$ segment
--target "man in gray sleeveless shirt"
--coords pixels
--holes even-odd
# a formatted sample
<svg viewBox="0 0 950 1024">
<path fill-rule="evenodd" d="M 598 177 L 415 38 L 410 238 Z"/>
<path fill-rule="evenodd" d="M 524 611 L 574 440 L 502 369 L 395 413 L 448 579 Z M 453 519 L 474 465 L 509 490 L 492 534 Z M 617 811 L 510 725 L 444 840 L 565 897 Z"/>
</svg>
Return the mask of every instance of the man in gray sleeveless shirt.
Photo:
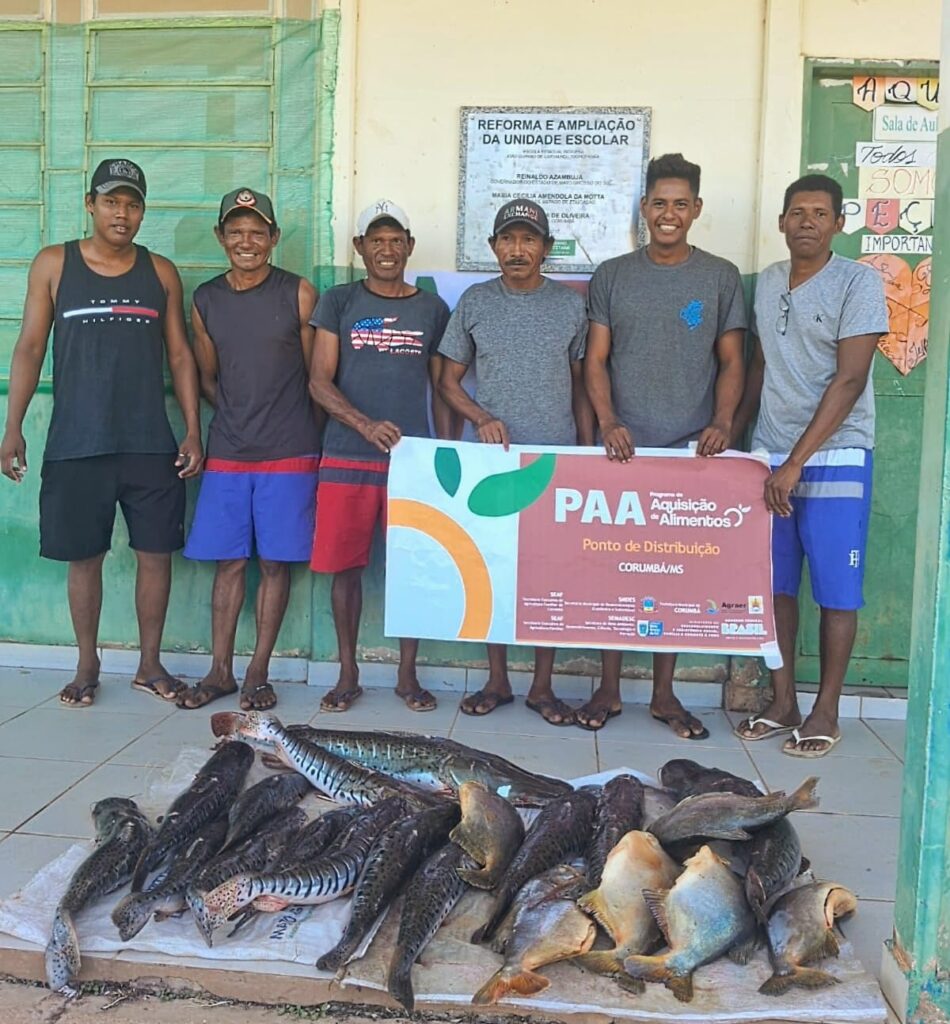
<svg viewBox="0 0 950 1024">
<path fill-rule="evenodd" d="M 92 219 L 92 237 L 43 248 L 31 265 L 21 331 L 13 354 L 5 434 L 0 449 L 0 471 L 15 482 L 21 482 L 27 469 L 22 423 L 38 382 L 51 328 L 54 332 L 53 362 L 54 404 L 43 464 L 40 497 L 41 556 L 68 562 L 68 597 L 79 653 L 76 677 L 60 692 L 61 705 L 79 709 L 93 704 L 99 682 L 98 629 L 102 598 L 102 564 L 111 542 L 117 502 L 121 506 L 137 561 L 136 601 L 141 657 L 131 686 L 164 700 L 175 700 L 183 687 L 161 665 L 159 653 L 171 582 L 171 553 L 183 543 L 184 479 L 199 474 L 202 462 L 197 373 L 184 328 L 181 280 L 172 262 L 133 243 L 145 213 L 146 180 L 141 168 L 127 159 L 107 159 L 96 168 L 84 204 Z M 187 431 L 177 446 L 166 414 L 163 369 L 166 356 Z"/>
<path fill-rule="evenodd" d="M 264 710 L 276 705 L 276 695 L 268 679 L 269 663 L 289 600 L 291 563 L 308 561 L 314 527 L 319 437 L 316 415 L 308 394 L 308 372 L 313 346 L 313 328 L 307 323 L 317 295 L 311 283 L 269 262 L 280 235 L 271 200 L 266 194 L 244 187 L 233 190 L 222 198 L 215 234 L 229 260 L 229 270 L 196 288 L 191 313 L 202 392 L 215 409 L 208 434 L 206 470 L 184 554 L 188 558 L 217 562 L 212 597 L 212 667 L 206 676 L 178 700 L 180 708 L 197 708 L 237 690 L 233 666 L 236 626 L 244 600 L 247 561 L 256 553 L 260 574 L 256 603 L 256 642 L 239 697 L 242 710 Z"/>
<path fill-rule="evenodd" d="M 765 486 L 765 501 L 774 516 L 772 534 L 773 587 L 776 628 L 784 666 L 772 672 L 773 700 L 762 712 L 743 721 L 735 731 L 744 740 L 760 740 L 791 733 L 781 749 L 790 756 L 813 758 L 825 756 L 839 741 L 838 704 L 856 634 L 858 609 L 863 605 L 862 585 L 871 501 L 875 415 L 871 368 L 879 337 L 888 331 L 888 315 L 882 280 L 872 268 L 832 253 L 831 240 L 843 226 L 841 185 L 825 175 L 808 175 L 788 186 L 779 223 L 791 258 L 765 268 L 757 280 L 753 324 L 756 343 L 745 394 L 734 424 L 738 437 L 758 409 L 752 447 L 768 450 L 773 471 Z M 798 596 L 804 558 L 808 563 L 813 597 L 820 608 L 820 684 L 815 704 L 803 723 L 795 683 L 795 653 L 798 624 Z"/>
<path fill-rule="evenodd" d="M 726 449 L 744 381 L 743 345 L 746 317 L 737 267 L 688 243 L 688 231 L 703 207 L 699 196 L 700 168 L 674 153 L 651 159 L 640 209 L 649 230 L 649 245 L 602 263 L 592 277 L 588 298 L 589 330 L 584 374 L 608 458 L 624 462 L 634 456 L 634 446 L 663 448 L 684 447 L 695 440 L 699 456 L 712 456 Z M 665 651 L 653 655 L 652 715 L 682 739 L 703 739 L 709 732 L 677 699 L 672 688 L 677 654 Z M 620 712 L 621 651 L 604 651 L 601 685 L 577 715 L 579 726 L 596 730 Z"/>
</svg>

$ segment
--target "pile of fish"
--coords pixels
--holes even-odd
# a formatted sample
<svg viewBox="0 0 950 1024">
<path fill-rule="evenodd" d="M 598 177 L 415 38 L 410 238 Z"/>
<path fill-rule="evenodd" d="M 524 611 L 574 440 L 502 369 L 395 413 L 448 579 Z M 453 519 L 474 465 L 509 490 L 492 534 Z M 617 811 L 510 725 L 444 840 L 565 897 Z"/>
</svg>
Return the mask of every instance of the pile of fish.
<svg viewBox="0 0 950 1024">
<path fill-rule="evenodd" d="M 348 921 L 337 945 L 318 959 L 316 968 L 339 976 L 365 949 L 390 907 L 401 906 L 395 942 L 388 954 L 388 991 L 408 1010 L 414 1009 L 412 966 L 467 890 L 482 890 L 492 897 L 483 922 L 470 938 L 502 954 L 502 965 L 473 995 L 478 1006 L 540 992 L 551 983 L 539 969 L 565 959 L 636 994 L 649 982 L 663 982 L 680 1001 L 693 998 L 693 971 L 723 955 L 745 963 L 758 943 L 767 942 L 773 973 L 759 988 L 766 995 L 836 983 L 834 975 L 810 965 L 837 952 L 836 920 L 855 911 L 856 898 L 841 885 L 807 879 L 799 839 L 786 815 L 818 804 L 812 777 L 792 793 L 764 794 L 750 781 L 685 760 L 671 761 L 660 770 L 660 790 L 622 773 L 603 785 L 580 787 L 528 772 L 506 760 L 445 739 L 390 733 L 335 731 L 283 724 L 271 714 L 251 711 L 214 713 L 210 724 L 220 746 L 154 826 L 130 799 L 103 799 L 93 810 L 97 846 L 76 871 L 57 909 L 46 956 L 49 987 L 70 994 L 81 963 L 74 919 L 86 904 L 131 883 L 111 913 L 120 938 L 126 942 L 152 921 L 188 914 L 209 946 L 258 915 L 350 897 Z M 298 803 L 314 791 L 340 805 L 311 820 Z M 245 789 L 256 750 L 275 773 Z M 538 808 L 528 828 L 520 808 Z"/>
</svg>

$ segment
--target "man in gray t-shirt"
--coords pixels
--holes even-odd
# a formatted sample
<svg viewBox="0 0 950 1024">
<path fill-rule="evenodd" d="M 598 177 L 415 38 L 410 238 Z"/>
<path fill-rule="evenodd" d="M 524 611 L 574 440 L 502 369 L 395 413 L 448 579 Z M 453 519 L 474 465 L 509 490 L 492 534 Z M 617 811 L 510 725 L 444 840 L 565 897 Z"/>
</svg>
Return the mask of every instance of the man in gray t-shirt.
<svg viewBox="0 0 950 1024">
<path fill-rule="evenodd" d="M 627 462 L 634 454 L 634 447 L 682 447 L 696 440 L 698 456 L 714 456 L 727 448 L 744 381 L 743 343 L 746 318 L 738 268 L 689 244 L 688 231 L 703 207 L 699 194 L 700 168 L 676 153 L 652 159 L 648 167 L 646 192 L 639 207 L 650 234 L 648 246 L 604 262 L 591 278 L 588 300 L 589 329 L 585 379 L 608 458 Z M 684 739 L 703 739 L 709 734 L 700 721 L 683 707 L 672 690 L 676 653 L 654 653 L 651 714 Z M 576 712 L 580 726 L 596 731 L 621 710 L 620 679 L 622 651 L 604 651 L 602 681 L 589 702 Z"/>
<path fill-rule="evenodd" d="M 783 668 L 772 671 L 773 699 L 761 714 L 744 720 L 735 731 L 742 739 L 755 740 L 791 733 L 782 752 L 804 758 L 822 757 L 839 742 L 838 703 L 856 633 L 857 611 L 863 604 L 862 588 L 871 496 L 874 436 L 873 357 L 880 336 L 888 331 L 888 317 L 882 281 L 872 268 L 831 253 L 830 240 L 843 227 L 841 186 L 826 175 L 807 175 L 787 188 L 780 224 L 791 258 L 764 269 L 757 281 L 753 330 L 757 339 L 745 395 L 736 418 L 736 437 L 759 408 L 752 446 L 769 450 L 773 471 L 765 486 L 765 502 L 773 513 L 772 568 L 775 617 Z M 820 693 L 804 724 L 797 701 L 794 661 L 798 622 L 798 594 L 804 558 L 808 561 L 813 596 L 821 611 Z"/>
<path fill-rule="evenodd" d="M 496 217 L 490 244 L 498 260 L 502 276 L 470 287 L 462 296 L 443 335 L 438 351 L 444 358 L 439 388 L 446 403 L 474 425 L 479 439 L 485 443 L 570 445 L 593 443 L 593 424 L 582 381 L 581 362 L 585 350 L 586 318 L 584 303 L 575 290 L 542 276 L 541 267 L 553 243 L 544 209 L 529 200 L 515 200 L 503 206 Z M 554 695 L 552 684 L 554 649 L 535 648 L 535 673 L 525 704 L 553 725 L 573 725 L 574 710 Z M 462 713 L 482 716 L 513 700 L 507 669 L 507 650 L 504 645 L 488 644 L 489 677 L 485 687 L 461 701 Z M 477 401 L 464 390 L 461 381 L 473 361 L 476 369 Z"/>
</svg>

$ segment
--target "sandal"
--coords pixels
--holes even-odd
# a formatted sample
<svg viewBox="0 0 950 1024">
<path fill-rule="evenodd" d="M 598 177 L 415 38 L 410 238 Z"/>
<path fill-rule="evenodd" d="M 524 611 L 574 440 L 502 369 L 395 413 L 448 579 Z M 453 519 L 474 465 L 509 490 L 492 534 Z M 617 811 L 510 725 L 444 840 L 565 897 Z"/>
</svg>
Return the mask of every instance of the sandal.
<svg viewBox="0 0 950 1024">
<path fill-rule="evenodd" d="M 430 692 L 424 689 L 405 694 L 394 691 L 396 696 L 403 701 L 408 709 L 414 712 L 426 712 L 434 710 L 437 706 L 436 700 Z"/>
<path fill-rule="evenodd" d="M 514 697 L 510 694 L 505 696 L 482 689 L 464 698 L 460 703 L 460 711 L 469 716 L 480 717 L 491 713 L 499 707 L 513 703 Z M 477 710 L 482 705 L 486 705 L 485 710 Z"/>
<path fill-rule="evenodd" d="M 752 715 L 738 724 L 733 731 L 736 736 L 744 741 L 756 741 L 768 739 L 778 735 L 782 735 L 793 732 L 796 727 L 783 724 L 761 716 Z M 760 733 L 746 734 L 760 724 L 766 726 L 766 730 Z"/>
<path fill-rule="evenodd" d="M 791 730 L 792 736 L 782 747 L 782 752 L 788 756 L 812 759 L 824 757 L 839 743 L 842 737 L 840 733 L 836 736 L 824 735 L 802 736 L 797 726 Z M 801 750 L 801 744 L 815 741 L 827 744 L 824 748 L 817 750 Z"/>
<path fill-rule="evenodd" d="M 605 707 L 591 709 L 587 704 L 575 711 L 575 724 L 582 729 L 589 731 L 598 731 L 603 728 L 610 719 L 621 716 L 622 708 L 613 709 Z M 586 721 L 581 720 L 580 714 L 584 714 L 588 717 Z"/>
<path fill-rule="evenodd" d="M 356 701 L 363 694 L 363 690 L 359 685 L 352 689 L 340 692 L 332 690 L 325 694 L 320 703 L 320 711 L 325 712 L 347 712 Z"/>
<path fill-rule="evenodd" d="M 166 702 L 177 702 L 184 692 L 188 689 L 184 683 L 166 673 L 144 680 L 133 679 L 130 684 L 132 689 L 148 694 Z M 164 692 L 155 685 L 161 682 L 172 683 L 171 690 Z"/>
<path fill-rule="evenodd" d="M 246 711 L 252 710 L 261 711 L 269 710 L 277 704 L 277 696 L 270 682 L 266 681 L 251 688 L 247 688 L 246 684 L 242 687 L 239 702 L 240 709 Z"/>
<path fill-rule="evenodd" d="M 700 721 L 684 709 L 683 713 L 678 713 L 665 716 L 650 712 L 652 719 L 667 725 L 679 739 L 694 741 L 707 739 L 710 734 L 708 729 L 700 723 L 702 732 L 694 733 L 690 725 L 690 719 Z M 687 730 L 688 735 L 682 737 L 673 726 L 680 725 Z"/>
<path fill-rule="evenodd" d="M 59 700 L 62 706 L 73 709 L 89 707 L 93 705 L 99 684 L 98 680 L 91 683 L 81 683 L 77 681 L 73 681 L 63 688 L 59 695 Z"/>
<path fill-rule="evenodd" d="M 563 701 L 555 697 L 550 697 L 535 701 L 526 698 L 525 703 L 526 707 L 538 714 L 549 724 L 556 727 L 574 725 L 576 721 L 575 711 Z M 560 716 L 559 722 L 553 719 L 554 714 Z"/>
<path fill-rule="evenodd" d="M 176 701 L 176 706 L 181 709 L 190 710 L 201 708 L 214 701 L 237 692 L 237 684 L 227 689 L 215 685 L 207 680 L 203 680 L 193 686 L 184 690 L 178 697 Z"/>
</svg>

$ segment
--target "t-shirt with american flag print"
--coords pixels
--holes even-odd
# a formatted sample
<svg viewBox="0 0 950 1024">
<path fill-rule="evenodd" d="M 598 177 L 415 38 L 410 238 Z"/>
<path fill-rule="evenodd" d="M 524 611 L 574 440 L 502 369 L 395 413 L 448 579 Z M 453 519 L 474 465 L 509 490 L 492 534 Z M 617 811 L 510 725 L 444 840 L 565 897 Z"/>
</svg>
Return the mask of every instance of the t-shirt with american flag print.
<svg viewBox="0 0 950 1024">
<path fill-rule="evenodd" d="M 406 297 L 387 297 L 372 293 L 363 281 L 330 288 L 321 297 L 309 323 L 339 337 L 340 346 L 335 384 L 353 406 L 374 420 L 386 419 L 396 424 L 405 436 L 430 436 L 427 394 L 429 358 L 436 353 L 449 316 L 448 306 L 439 296 L 420 290 Z M 379 462 L 382 453 L 352 429 L 331 418 L 326 427 L 323 449 L 324 455 Z"/>
</svg>

